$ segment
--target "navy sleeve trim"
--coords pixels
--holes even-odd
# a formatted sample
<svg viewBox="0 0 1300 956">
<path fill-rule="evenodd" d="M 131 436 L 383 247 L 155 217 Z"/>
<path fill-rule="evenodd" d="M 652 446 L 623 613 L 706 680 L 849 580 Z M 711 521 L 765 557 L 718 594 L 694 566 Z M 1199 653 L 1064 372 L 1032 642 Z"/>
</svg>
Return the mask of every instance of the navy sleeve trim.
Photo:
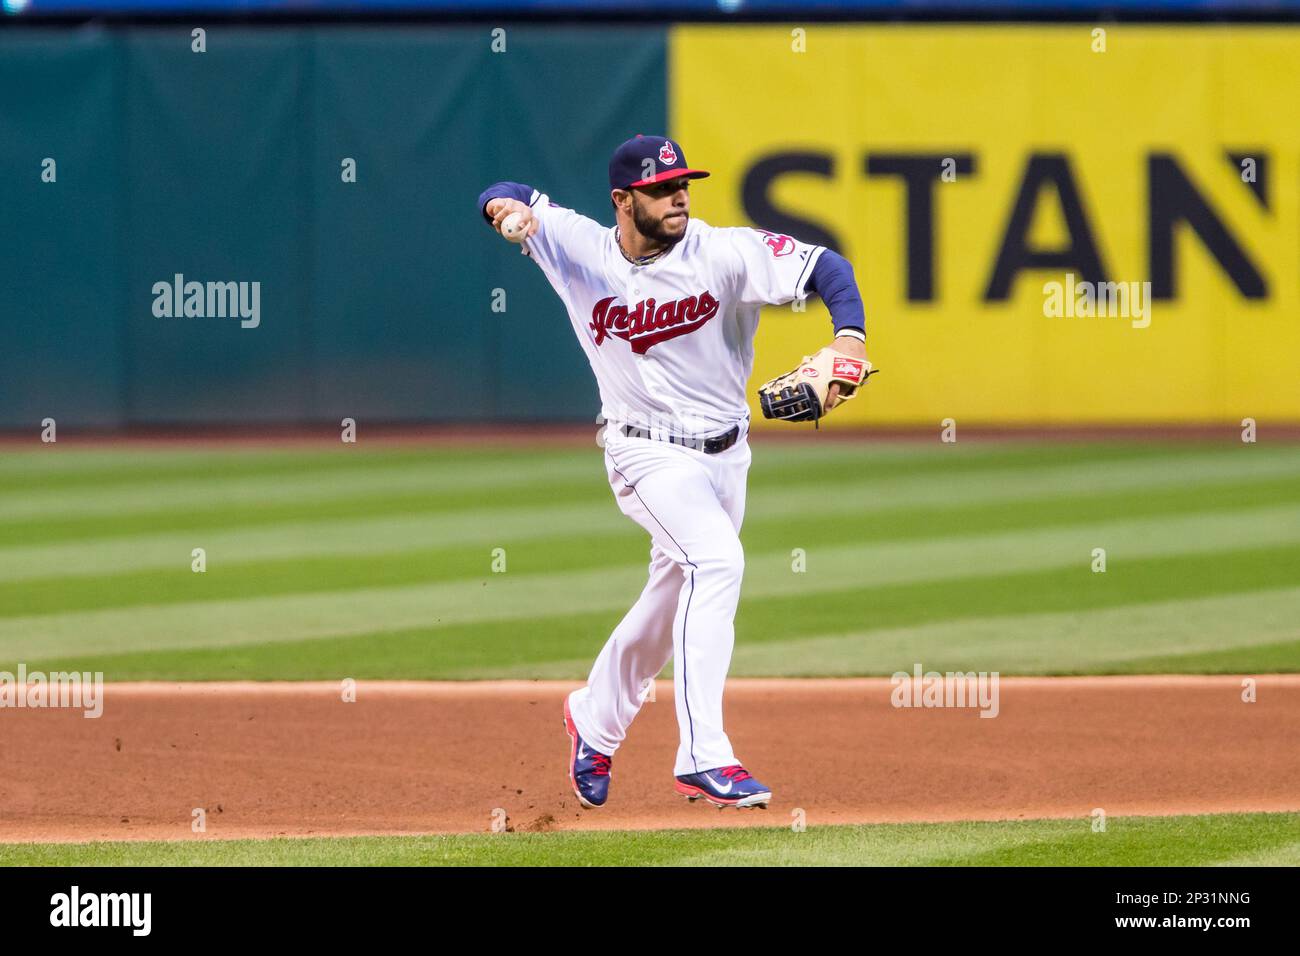
<svg viewBox="0 0 1300 956">
<path fill-rule="evenodd" d="M 491 200 L 497 198 L 509 198 L 516 199 L 531 206 L 533 202 L 534 191 L 532 187 L 518 183 L 503 181 L 491 185 L 480 194 L 478 202 L 478 208 L 486 221 L 491 222 L 491 217 L 486 212 L 485 206 Z"/>
<path fill-rule="evenodd" d="M 819 257 L 808 280 L 807 288 L 821 297 L 830 311 L 834 329 L 837 334 L 845 328 L 862 332 L 865 340 L 865 311 L 851 265 L 843 256 L 827 248 Z"/>
</svg>

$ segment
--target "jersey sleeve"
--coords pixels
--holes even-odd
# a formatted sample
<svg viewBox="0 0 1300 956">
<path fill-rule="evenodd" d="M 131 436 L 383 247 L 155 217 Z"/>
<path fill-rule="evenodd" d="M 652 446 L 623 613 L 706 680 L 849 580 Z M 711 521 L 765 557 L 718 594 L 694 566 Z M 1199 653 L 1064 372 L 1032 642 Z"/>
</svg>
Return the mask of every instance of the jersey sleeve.
<svg viewBox="0 0 1300 956">
<path fill-rule="evenodd" d="M 744 305 L 781 305 L 796 300 L 804 300 L 808 294 L 806 287 L 814 266 L 825 248 L 801 242 L 788 235 L 747 227 L 736 227 L 717 230 L 722 234 L 722 256 L 734 296 Z"/>
<path fill-rule="evenodd" d="M 554 282 L 567 286 L 577 268 L 586 260 L 598 254 L 605 229 L 599 223 L 570 209 L 552 202 L 547 195 L 534 190 L 529 202 L 538 225 L 537 232 L 523 243 L 527 252 Z"/>
<path fill-rule="evenodd" d="M 528 203 L 532 197 L 534 192 L 533 188 L 524 184 L 506 181 L 502 181 L 489 186 L 479 195 L 478 202 L 479 209 L 485 220 L 490 224 L 493 217 L 489 216 L 486 209 L 486 204 L 496 198 L 508 198 Z"/>
</svg>

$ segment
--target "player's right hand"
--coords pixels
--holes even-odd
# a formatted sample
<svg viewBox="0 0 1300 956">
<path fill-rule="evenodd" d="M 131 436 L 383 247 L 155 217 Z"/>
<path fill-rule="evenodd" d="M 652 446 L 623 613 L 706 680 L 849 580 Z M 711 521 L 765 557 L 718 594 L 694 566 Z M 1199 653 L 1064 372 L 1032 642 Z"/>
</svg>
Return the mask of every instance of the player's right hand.
<svg viewBox="0 0 1300 956">
<path fill-rule="evenodd" d="M 492 217 L 492 226 L 500 235 L 502 222 L 512 213 L 519 213 L 526 231 L 526 236 L 530 238 L 535 235 L 539 227 L 539 223 L 529 205 L 517 199 L 500 197 L 489 201 L 485 207 L 486 212 Z"/>
</svg>

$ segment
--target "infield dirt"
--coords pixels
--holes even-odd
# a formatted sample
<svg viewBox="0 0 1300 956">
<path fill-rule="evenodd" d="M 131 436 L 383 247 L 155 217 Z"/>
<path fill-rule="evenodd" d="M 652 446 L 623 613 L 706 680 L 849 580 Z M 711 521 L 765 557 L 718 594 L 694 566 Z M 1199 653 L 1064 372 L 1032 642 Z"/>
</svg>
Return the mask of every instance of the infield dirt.
<svg viewBox="0 0 1300 956">
<path fill-rule="evenodd" d="M 808 825 L 905 821 L 1088 817 L 1097 808 L 1118 815 L 1300 810 L 1300 675 L 1258 676 L 1255 703 L 1243 702 L 1240 677 L 1003 678 L 997 718 L 981 718 L 975 709 L 894 708 L 889 679 L 732 680 L 726 698 L 727 727 L 741 760 L 775 792 L 769 810 L 725 811 L 685 801 L 673 792 L 672 767 L 677 738 L 671 682 L 660 682 L 614 760 L 610 802 L 598 811 L 579 809 L 565 774 L 570 743 L 562 728 L 561 703 L 572 682 L 360 683 L 350 704 L 335 683 L 108 684 L 98 720 L 72 710 L 2 709 L 6 770 L 0 778 L 0 842 L 118 839 L 185 839 L 490 831 L 503 814 L 511 830 L 630 829 L 789 824 L 800 808 Z M 192 831 L 195 808 L 205 811 L 205 831 Z"/>
</svg>

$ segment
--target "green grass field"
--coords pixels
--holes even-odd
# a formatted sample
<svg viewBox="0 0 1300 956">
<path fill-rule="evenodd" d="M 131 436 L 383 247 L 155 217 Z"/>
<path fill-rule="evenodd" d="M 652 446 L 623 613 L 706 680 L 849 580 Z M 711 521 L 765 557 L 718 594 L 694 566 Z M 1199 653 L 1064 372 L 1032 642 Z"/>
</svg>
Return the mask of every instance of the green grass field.
<svg viewBox="0 0 1300 956">
<path fill-rule="evenodd" d="M 649 542 L 615 507 L 597 448 L 336 447 L 286 451 L 226 448 L 81 450 L 62 444 L 0 456 L 0 668 L 103 670 L 107 679 L 584 678 L 594 654 L 643 584 Z M 897 443 L 789 445 L 756 440 L 745 529 L 747 568 L 732 674 L 739 676 L 881 675 L 911 668 L 997 670 L 1004 674 L 1253 673 L 1300 670 L 1300 446 L 1222 443 Z M 1106 833 L 1092 833 L 1089 820 L 781 828 L 324 839 L 0 846 L 0 865 L 640 864 L 1115 865 L 1300 864 L 1300 813 L 1193 817 L 1111 819 Z M 1094 548 L 1107 550 L 1107 572 L 1091 571 Z M 206 573 L 190 570 L 194 548 L 206 549 Z M 506 572 L 493 573 L 494 549 L 504 549 Z M 792 570 L 796 548 L 806 555 L 806 573 Z"/>
<path fill-rule="evenodd" d="M 203 866 L 226 865 L 579 866 L 604 865 L 731 866 L 795 865 L 802 866 L 1029 866 L 1044 865 L 1121 866 L 1300 865 L 1300 814 L 1229 814 L 1196 816 L 1110 818 L 1104 832 L 1093 832 L 1090 819 L 809 827 L 802 833 L 786 828 L 760 828 L 619 832 L 524 833 L 441 836 L 172 842 L 0 845 L 0 865 L 133 866 Z"/>
<path fill-rule="evenodd" d="M 597 447 L 484 449 L 345 446 L 311 450 L 79 450 L 61 444 L 0 456 L 0 668 L 103 670 L 107 679 L 580 678 L 644 580 L 649 541 L 614 505 Z M 786 445 L 757 438 L 744 539 L 747 567 L 733 675 L 881 675 L 913 666 L 1022 674 L 1300 671 L 1300 446 L 1187 443 L 1032 444 L 983 442 Z M 1094 547 L 1107 549 L 1107 573 L 1090 571 Z M 207 573 L 191 572 L 191 551 L 206 549 Z M 806 574 L 791 571 L 794 549 L 806 552 Z M 505 549 L 506 573 L 491 572 L 496 548 Z"/>
</svg>

